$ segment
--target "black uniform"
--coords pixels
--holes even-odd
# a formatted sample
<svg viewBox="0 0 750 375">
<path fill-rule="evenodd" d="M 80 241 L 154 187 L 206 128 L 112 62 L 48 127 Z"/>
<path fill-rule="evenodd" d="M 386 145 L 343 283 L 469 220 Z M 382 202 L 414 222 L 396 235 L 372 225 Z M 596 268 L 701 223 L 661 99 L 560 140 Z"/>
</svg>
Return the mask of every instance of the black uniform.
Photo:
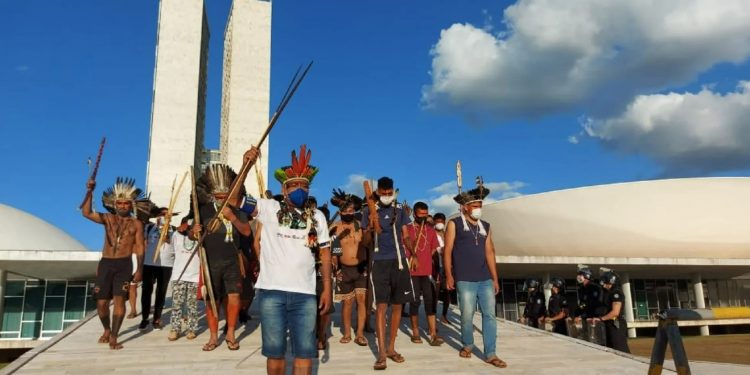
<svg viewBox="0 0 750 375">
<path fill-rule="evenodd" d="M 557 315 L 563 311 L 567 311 L 568 307 L 567 302 L 565 296 L 559 293 L 555 294 L 553 293 L 548 301 L 547 314 L 548 317 L 553 317 Z M 564 335 L 568 335 L 568 332 L 565 318 L 566 316 L 561 317 L 563 318 L 553 321 L 553 332 Z"/>
<path fill-rule="evenodd" d="M 606 308 L 606 314 L 612 311 L 614 302 L 620 302 L 621 306 L 619 314 L 615 319 L 603 321 L 606 334 L 606 346 L 622 352 L 630 353 L 627 340 L 627 324 L 624 315 L 624 310 L 625 308 L 623 292 L 617 287 L 613 287 L 604 293 L 604 305 Z"/>
<path fill-rule="evenodd" d="M 583 284 L 579 285 L 578 292 L 579 302 L 574 314 L 574 317 L 580 317 L 583 319 L 594 318 L 603 315 L 604 310 L 603 307 L 603 289 L 598 282 L 591 280 L 585 287 Z"/>
<path fill-rule="evenodd" d="M 545 298 L 543 292 L 537 290 L 536 292 L 529 293 L 526 304 L 523 314 L 523 317 L 527 319 L 527 325 L 536 328 L 540 328 L 538 319 L 545 316 L 546 309 L 545 306 Z"/>
<path fill-rule="evenodd" d="M 603 288 L 599 285 L 598 281 L 590 280 L 588 284 L 584 286 L 583 284 L 579 285 L 578 291 L 579 303 L 573 317 L 580 317 L 582 320 L 582 329 L 583 333 L 581 338 L 588 341 L 603 345 L 604 341 L 601 337 L 604 331 L 592 329 L 595 327 L 589 327 L 587 319 L 599 317 L 606 313 L 606 309 L 603 303 Z"/>
</svg>

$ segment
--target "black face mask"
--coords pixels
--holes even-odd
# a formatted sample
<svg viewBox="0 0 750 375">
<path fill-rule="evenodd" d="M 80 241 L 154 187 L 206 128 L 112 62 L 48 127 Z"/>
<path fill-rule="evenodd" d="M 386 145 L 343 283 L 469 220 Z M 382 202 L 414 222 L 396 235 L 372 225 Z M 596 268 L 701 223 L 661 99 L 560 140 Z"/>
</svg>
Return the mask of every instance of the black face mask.
<svg viewBox="0 0 750 375">
<path fill-rule="evenodd" d="M 342 221 L 346 223 L 349 223 L 353 221 L 355 216 L 354 214 L 342 214 L 341 217 Z"/>
<path fill-rule="evenodd" d="M 427 218 L 428 217 L 415 217 L 414 221 L 418 224 L 424 224 L 426 222 Z"/>
</svg>

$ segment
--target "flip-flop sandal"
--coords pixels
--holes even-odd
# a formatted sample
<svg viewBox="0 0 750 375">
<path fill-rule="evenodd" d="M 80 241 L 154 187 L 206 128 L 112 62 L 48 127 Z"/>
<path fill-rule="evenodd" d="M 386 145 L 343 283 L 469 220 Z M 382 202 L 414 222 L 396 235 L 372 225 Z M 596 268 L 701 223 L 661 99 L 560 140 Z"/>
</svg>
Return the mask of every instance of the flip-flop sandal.
<svg viewBox="0 0 750 375">
<path fill-rule="evenodd" d="M 227 339 L 228 340 L 225 340 L 228 349 L 232 351 L 235 351 L 240 349 L 240 346 L 238 342 L 236 341 L 231 341 Z"/>
<path fill-rule="evenodd" d="M 459 356 L 462 358 L 471 358 L 472 355 L 471 348 L 465 348 L 467 347 L 463 348 L 459 351 Z"/>
<path fill-rule="evenodd" d="M 422 342 L 421 338 L 418 336 L 412 336 L 411 338 L 411 342 L 417 344 L 421 344 Z"/>
<path fill-rule="evenodd" d="M 327 342 L 320 342 L 320 340 L 317 344 L 317 350 L 326 350 L 327 346 Z"/>
<path fill-rule="evenodd" d="M 203 351 L 211 351 L 215 350 L 218 346 L 218 344 L 214 342 L 207 342 L 202 348 Z"/>
<path fill-rule="evenodd" d="M 128 319 L 132 319 L 136 317 L 138 315 L 133 312 L 129 313 L 126 317 Z"/>
<path fill-rule="evenodd" d="M 507 363 L 497 357 L 492 357 L 485 361 L 487 363 L 499 368 L 505 368 L 507 367 Z"/>
<path fill-rule="evenodd" d="M 429 341 L 429 345 L 432 346 L 439 346 L 443 344 L 444 342 L 444 341 L 440 336 L 436 336 L 430 340 Z"/>
<path fill-rule="evenodd" d="M 367 346 L 368 344 L 368 342 L 366 338 L 362 336 L 358 337 L 356 337 L 354 341 L 357 345 L 362 346 Z"/>
<path fill-rule="evenodd" d="M 343 344 L 351 343 L 352 339 L 353 338 L 344 336 L 344 337 L 341 338 L 339 342 Z"/>
<path fill-rule="evenodd" d="M 103 344 L 108 344 L 109 342 L 109 336 L 107 335 L 103 335 L 98 339 L 98 343 Z"/>
<path fill-rule="evenodd" d="M 387 367 L 386 359 L 384 358 L 382 359 L 378 359 L 373 366 L 373 369 L 376 370 L 385 370 Z"/>
<path fill-rule="evenodd" d="M 403 356 L 399 353 L 394 353 L 386 356 L 388 358 L 397 363 L 403 363 L 405 360 Z"/>
</svg>

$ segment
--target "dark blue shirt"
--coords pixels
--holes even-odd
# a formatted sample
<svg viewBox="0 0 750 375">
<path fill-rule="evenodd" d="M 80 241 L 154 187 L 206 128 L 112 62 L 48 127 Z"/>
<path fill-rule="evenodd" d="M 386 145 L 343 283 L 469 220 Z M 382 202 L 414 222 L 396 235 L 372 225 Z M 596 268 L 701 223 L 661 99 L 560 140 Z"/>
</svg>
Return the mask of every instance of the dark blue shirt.
<svg viewBox="0 0 750 375">
<path fill-rule="evenodd" d="M 469 230 L 465 232 L 463 222 L 460 216 L 453 219 L 455 227 L 455 236 L 453 249 L 452 253 L 454 277 L 456 281 L 469 281 L 473 282 L 489 280 L 492 279 L 487 263 L 485 249 L 485 244 L 487 240 L 487 236 L 479 233 L 478 225 L 474 225 L 468 222 Z M 487 221 L 481 221 L 487 234 L 491 228 Z"/>
<path fill-rule="evenodd" d="M 373 253 L 373 260 L 386 260 L 397 259 L 396 246 L 395 237 L 397 239 L 402 259 L 406 259 L 402 239 L 402 227 L 412 222 L 404 212 L 399 204 L 394 210 L 393 206 L 383 207 L 378 207 L 379 222 L 383 232 L 377 235 L 377 241 L 378 251 Z M 362 229 L 368 229 L 369 221 L 369 207 L 365 207 L 362 212 Z M 394 238 L 394 224 L 396 233 Z M 394 212 L 395 210 L 395 221 L 394 218 Z"/>
</svg>

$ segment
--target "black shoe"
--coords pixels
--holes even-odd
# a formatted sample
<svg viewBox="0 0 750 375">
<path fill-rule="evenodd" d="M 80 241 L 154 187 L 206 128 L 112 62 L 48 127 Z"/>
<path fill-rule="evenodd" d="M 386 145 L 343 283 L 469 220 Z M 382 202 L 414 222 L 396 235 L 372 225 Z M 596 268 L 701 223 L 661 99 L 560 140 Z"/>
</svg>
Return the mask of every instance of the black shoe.
<svg viewBox="0 0 750 375">
<path fill-rule="evenodd" d="M 147 329 L 149 322 L 146 320 L 142 320 L 138 327 L 139 330 L 144 331 Z"/>
<path fill-rule="evenodd" d="M 249 316 L 245 310 L 240 310 L 238 318 L 238 322 L 242 325 L 246 324 L 249 318 Z"/>
<path fill-rule="evenodd" d="M 153 321 L 152 326 L 154 330 L 161 330 L 162 328 L 161 322 L 159 321 Z"/>
</svg>

